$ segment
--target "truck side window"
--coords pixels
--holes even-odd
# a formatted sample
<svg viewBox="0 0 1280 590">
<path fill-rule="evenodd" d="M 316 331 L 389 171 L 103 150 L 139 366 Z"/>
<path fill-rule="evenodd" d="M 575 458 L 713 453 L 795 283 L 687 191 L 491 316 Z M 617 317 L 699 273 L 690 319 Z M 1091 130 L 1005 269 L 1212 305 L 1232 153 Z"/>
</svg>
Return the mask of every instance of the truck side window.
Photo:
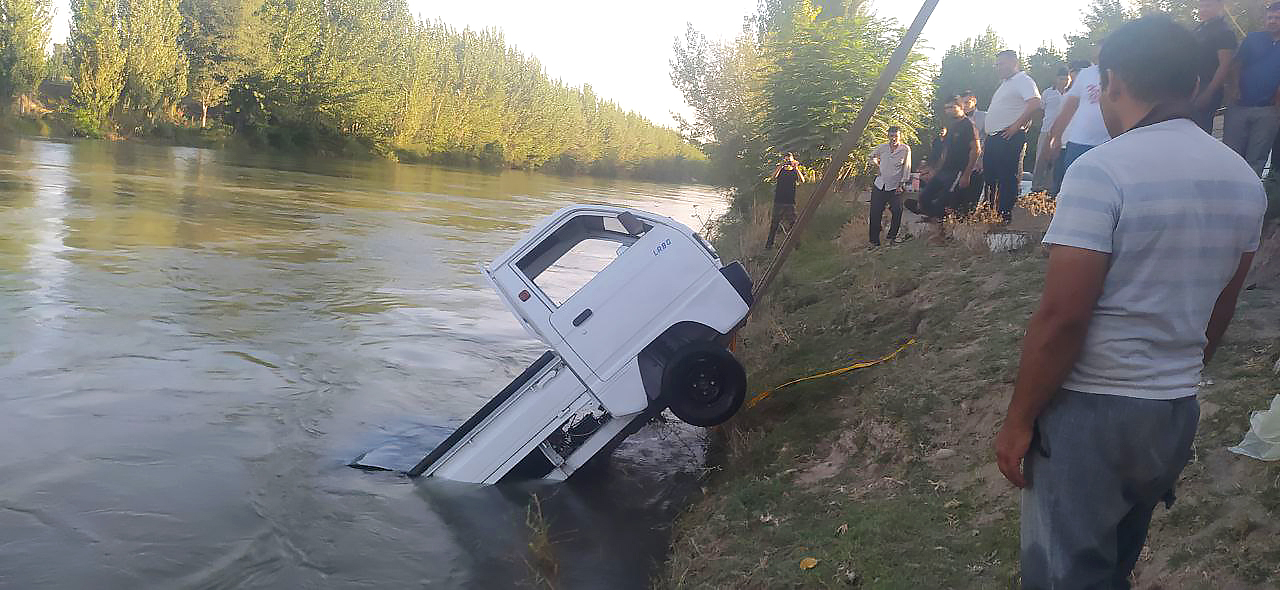
<svg viewBox="0 0 1280 590">
<path fill-rule="evenodd" d="M 616 217 L 600 215 L 580 215 L 566 222 L 528 252 L 517 262 L 517 266 L 557 308 L 570 298 L 621 255 L 639 236 L 628 234 Z"/>
</svg>

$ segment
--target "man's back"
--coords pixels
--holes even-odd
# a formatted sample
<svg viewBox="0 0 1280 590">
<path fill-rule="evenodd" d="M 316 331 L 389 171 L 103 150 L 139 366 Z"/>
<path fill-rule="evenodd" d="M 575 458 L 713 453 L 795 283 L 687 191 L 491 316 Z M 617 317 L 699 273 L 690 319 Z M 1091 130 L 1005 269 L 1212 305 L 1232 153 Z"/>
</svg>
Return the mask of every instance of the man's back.
<svg viewBox="0 0 1280 590">
<path fill-rule="evenodd" d="M 1063 387 L 1075 391 L 1153 399 L 1172 399 L 1194 395 L 1202 367 L 1206 327 L 1218 296 L 1237 269 L 1242 254 L 1257 250 L 1266 196 L 1256 176 L 1239 156 L 1203 132 L 1189 119 L 1176 119 L 1134 129 L 1080 157 L 1071 167 L 1061 189 L 1059 208 L 1044 242 L 1110 253 L 1110 267 L 1089 328 L 1082 354 Z"/>
</svg>

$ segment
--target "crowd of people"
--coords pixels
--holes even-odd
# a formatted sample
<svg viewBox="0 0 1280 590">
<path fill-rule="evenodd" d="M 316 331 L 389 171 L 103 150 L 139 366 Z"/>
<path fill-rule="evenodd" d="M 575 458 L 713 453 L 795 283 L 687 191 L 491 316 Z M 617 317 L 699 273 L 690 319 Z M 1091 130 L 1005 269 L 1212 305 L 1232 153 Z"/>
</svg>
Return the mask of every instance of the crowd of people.
<svg viewBox="0 0 1280 590">
<path fill-rule="evenodd" d="M 1128 588 L 1157 504 L 1174 502 L 1174 487 L 1190 457 L 1200 414 L 1196 397 L 1203 370 L 1224 336 L 1258 248 L 1268 199 L 1261 178 L 1280 129 L 1280 1 L 1266 6 L 1266 30 L 1238 37 L 1224 21 L 1223 0 L 1200 0 L 1199 26 L 1193 31 L 1162 15 L 1141 18 L 1121 26 L 1097 47 L 1092 62 L 1072 65 L 1042 92 L 1019 67 L 1016 53 L 1005 51 L 996 56 L 1001 82 L 987 112 L 978 111 L 970 93 L 949 99 L 942 110 L 946 123 L 935 142 L 929 180 L 905 207 L 931 218 L 972 208 L 984 194 L 1006 220 L 1013 209 L 1028 127 L 1038 115 L 1045 118 L 1035 173 L 1037 187 L 1056 194 L 1057 208 L 1044 239 L 1049 255 L 1040 305 L 1027 326 L 1019 371 L 1006 417 L 994 442 L 998 470 L 1021 491 L 1021 585 L 1025 588 Z M 910 150 L 895 131 L 871 154 L 878 171 L 872 196 L 870 244 L 876 247 L 884 208 L 893 214 L 888 239 L 899 240 L 902 195 L 910 175 Z M 1223 103 L 1226 107 L 1222 142 L 1208 134 Z"/>
</svg>

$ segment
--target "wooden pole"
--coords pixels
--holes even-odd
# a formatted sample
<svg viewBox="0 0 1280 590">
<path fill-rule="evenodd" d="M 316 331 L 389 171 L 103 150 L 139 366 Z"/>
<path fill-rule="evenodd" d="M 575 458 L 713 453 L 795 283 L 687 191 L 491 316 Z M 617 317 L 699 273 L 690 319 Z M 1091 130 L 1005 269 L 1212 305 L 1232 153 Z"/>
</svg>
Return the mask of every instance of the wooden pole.
<svg viewBox="0 0 1280 590">
<path fill-rule="evenodd" d="M 810 220 L 831 189 L 844 163 L 860 141 L 870 120 L 906 61 L 914 45 L 940 0 L 925 0 L 917 16 L 881 74 L 876 86 L 864 102 L 857 118 L 847 133 L 843 142 L 833 155 L 831 161 L 824 174 L 763 276 L 758 280 L 753 289 L 754 303 L 758 306 L 781 269 Z"/>
</svg>

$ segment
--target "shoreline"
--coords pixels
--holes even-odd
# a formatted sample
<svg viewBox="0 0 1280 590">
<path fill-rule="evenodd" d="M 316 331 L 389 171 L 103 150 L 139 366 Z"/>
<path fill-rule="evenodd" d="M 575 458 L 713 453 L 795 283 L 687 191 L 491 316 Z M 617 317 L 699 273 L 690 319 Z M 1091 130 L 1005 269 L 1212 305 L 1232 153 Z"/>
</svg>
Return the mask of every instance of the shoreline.
<svg viewBox="0 0 1280 590">
<path fill-rule="evenodd" d="M 792 379 L 887 354 L 911 336 L 919 341 L 891 362 L 847 375 L 804 383 L 779 391 L 719 429 L 712 456 L 723 458 L 676 524 L 662 588 L 886 587 L 1015 588 L 1018 582 L 1018 493 L 998 474 L 990 447 L 1012 388 L 1023 329 L 1039 298 L 1045 260 L 1037 238 L 1048 217 L 1019 219 L 1011 229 L 1029 234 L 1031 244 L 1008 253 L 991 253 L 983 229 L 954 228 L 945 246 L 919 235 L 903 245 L 865 252 L 866 208 L 862 196 L 837 195 L 824 205 L 774 291 L 742 331 L 739 352 L 749 372 L 749 396 Z M 1261 289 L 1247 292 L 1221 355 L 1206 370 L 1207 385 L 1200 398 L 1204 415 L 1196 442 L 1197 460 L 1185 470 L 1174 509 L 1156 511 L 1148 546 L 1136 571 L 1137 587 L 1273 587 L 1280 582 L 1280 554 L 1272 545 L 1280 530 L 1280 466 L 1241 458 L 1226 451 L 1248 430 L 1248 412 L 1266 408 L 1280 381 L 1271 369 L 1280 353 L 1280 293 Z M 717 247 L 727 259 L 741 258 L 760 267 L 761 228 L 767 229 L 767 195 L 757 194 L 752 208 L 739 203 L 722 222 Z"/>
</svg>

